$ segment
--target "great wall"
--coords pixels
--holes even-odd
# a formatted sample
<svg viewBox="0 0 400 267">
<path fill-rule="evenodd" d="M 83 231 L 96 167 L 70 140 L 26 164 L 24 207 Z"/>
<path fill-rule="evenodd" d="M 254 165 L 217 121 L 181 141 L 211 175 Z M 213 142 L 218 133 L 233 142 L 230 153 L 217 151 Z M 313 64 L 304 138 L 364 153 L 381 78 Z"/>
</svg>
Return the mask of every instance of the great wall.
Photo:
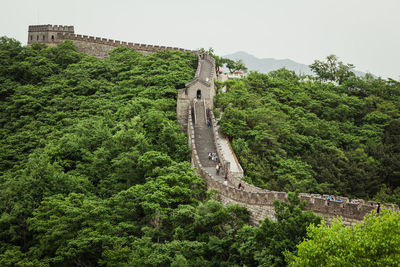
<svg viewBox="0 0 400 267">
<path fill-rule="evenodd" d="M 213 99 L 216 93 L 214 82 L 216 78 L 215 61 L 211 56 L 193 51 L 180 48 L 147 45 L 123 42 L 96 37 L 75 34 L 73 26 L 34 25 L 29 27 L 28 38 L 28 45 L 37 42 L 43 42 L 49 45 L 57 45 L 66 40 L 71 40 L 79 51 L 102 59 L 108 56 L 108 52 L 119 46 L 126 46 L 145 54 L 152 53 L 162 50 L 178 50 L 196 54 L 198 58 L 198 65 L 194 79 L 186 84 L 185 88 L 178 91 L 177 108 L 177 116 L 178 122 L 187 132 L 188 140 L 192 155 L 191 156 L 192 166 L 196 168 L 209 189 L 218 191 L 220 200 L 225 205 L 237 204 L 245 207 L 249 210 L 252 223 L 256 224 L 266 217 L 274 220 L 274 208 L 273 204 L 275 200 L 288 202 L 288 194 L 284 192 L 279 192 L 262 189 L 247 183 L 241 179 L 244 173 L 227 139 L 219 129 L 217 121 L 212 112 L 213 104 Z M 333 218 L 341 216 L 345 225 L 352 225 L 361 221 L 366 214 L 373 210 L 377 210 L 379 204 L 371 201 L 357 200 L 350 200 L 345 197 L 341 197 L 342 201 L 327 200 L 327 195 L 301 193 L 299 197 L 306 202 L 306 209 L 311 210 L 316 214 L 324 218 L 329 224 Z M 218 176 L 215 171 L 215 164 L 208 159 L 207 151 L 215 151 L 223 167 L 223 170 Z M 394 208 L 398 213 L 399 209 L 398 205 L 386 204 L 380 208 Z M 211 127 L 207 126 L 207 121 L 211 121 Z"/>
<path fill-rule="evenodd" d="M 238 204 L 245 207 L 249 210 L 252 223 L 256 224 L 261 220 L 267 217 L 274 220 L 274 208 L 273 204 L 275 200 L 288 202 L 288 194 L 285 192 L 279 192 L 262 189 L 247 183 L 240 178 L 243 177 L 243 171 L 240 165 L 237 171 L 232 171 L 231 164 L 239 164 L 231 148 L 228 150 L 233 154 L 229 157 L 237 162 L 231 162 L 227 160 L 227 156 L 223 149 L 226 144 L 226 139 L 220 131 L 216 120 L 212 112 L 212 99 L 207 99 L 199 100 L 189 97 L 194 96 L 193 92 L 198 92 L 198 87 L 190 81 L 183 90 L 178 94 L 181 98 L 184 94 L 182 92 L 192 92 L 192 96 L 188 93 L 186 98 L 190 98 L 190 102 L 189 106 L 179 107 L 182 103 L 179 97 L 177 110 L 186 110 L 187 114 L 187 121 L 181 121 L 181 125 L 186 125 L 189 144 L 192 152 L 192 165 L 197 168 L 198 172 L 206 183 L 208 188 L 218 191 L 221 202 L 226 205 Z M 328 200 L 326 195 L 300 193 L 300 198 L 306 202 L 306 209 L 311 210 L 316 214 L 323 217 L 329 225 L 334 217 L 341 216 L 345 225 L 353 225 L 357 222 L 360 222 L 366 214 L 373 210 L 377 210 L 378 203 L 371 201 L 366 202 L 363 200 L 350 200 L 345 197 L 341 197 L 342 201 L 336 201 Z M 207 151 L 216 151 L 225 171 L 228 184 L 224 184 L 224 180 L 220 175 L 216 175 L 214 166 L 210 169 Z M 208 60 L 213 67 L 210 74 L 215 80 L 215 62 L 213 58 L 208 56 L 198 55 L 199 63 L 196 73 L 201 73 L 204 65 L 203 61 Z M 208 84 L 208 90 L 212 96 L 215 95 L 214 83 Z M 399 212 L 399 207 L 391 204 L 386 204 L 381 208 L 393 208 Z M 201 135 L 211 136 L 213 142 L 207 142 L 208 139 L 198 140 Z M 211 120 L 211 128 L 206 125 L 206 120 Z M 242 188 L 237 187 L 240 183 Z M 200 79 L 196 76 L 194 80 Z M 212 132 L 207 135 L 207 131 Z"/>
<path fill-rule="evenodd" d="M 44 43 L 51 46 L 55 46 L 64 41 L 69 40 L 73 42 L 78 52 L 80 52 L 102 59 L 106 58 L 109 52 L 115 48 L 121 46 L 127 47 L 138 51 L 145 54 L 152 53 L 163 50 L 178 50 L 184 52 L 196 52 L 194 51 L 181 48 L 152 45 L 141 44 L 110 39 L 85 35 L 75 34 L 73 26 L 51 25 L 31 25 L 28 29 L 28 45 L 39 42 Z"/>
</svg>

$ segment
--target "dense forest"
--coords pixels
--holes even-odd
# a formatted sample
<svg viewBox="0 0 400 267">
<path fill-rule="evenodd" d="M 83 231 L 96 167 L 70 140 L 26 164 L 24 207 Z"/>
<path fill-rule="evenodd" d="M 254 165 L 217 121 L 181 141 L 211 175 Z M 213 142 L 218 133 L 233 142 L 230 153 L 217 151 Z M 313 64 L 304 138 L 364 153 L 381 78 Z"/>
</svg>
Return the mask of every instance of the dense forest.
<svg viewBox="0 0 400 267">
<path fill-rule="evenodd" d="M 400 204 L 400 82 L 390 79 L 386 80 L 368 75 L 362 78 L 351 75 L 327 75 L 328 71 L 320 73 L 318 77 L 299 77 L 292 71 L 282 69 L 265 74 L 252 72 L 242 79 L 230 80 L 218 86 L 226 86 L 227 93 L 219 93 L 216 98 L 217 107 L 223 111 L 219 125 L 232 141 L 232 145 L 245 171 L 245 180 L 263 188 L 281 191 L 292 191 L 298 189 L 302 192 L 334 194 L 355 198 L 372 199 L 384 202 Z M 318 68 L 322 62 L 317 61 L 313 66 Z M 340 61 L 339 70 L 345 66 Z"/>
<path fill-rule="evenodd" d="M 311 213 L 302 213 L 300 204 L 294 196 L 292 205 L 276 203 L 282 218 L 292 217 L 301 222 L 294 233 L 283 230 L 294 226 L 266 220 L 261 228 L 249 226 L 249 216 L 247 210 L 238 206 L 224 207 L 216 200 L 216 194 L 206 192 L 205 184 L 191 167 L 189 160 L 190 152 L 185 135 L 176 122 L 176 103 L 177 89 L 183 88 L 185 83 L 193 78 L 198 59 L 192 54 L 169 50 L 146 56 L 126 48 L 116 48 L 105 61 L 77 53 L 71 41 L 55 47 L 48 47 L 38 44 L 23 48 L 16 40 L 2 37 L 0 41 L 0 103 L 1 107 L 0 178 L 0 266 L 228 266 L 257 265 L 261 262 L 284 264 L 283 250 L 295 251 L 295 246 L 304 237 L 309 222 L 318 223 L 320 219 Z M 273 241 L 273 248 L 267 245 Z"/>
<path fill-rule="evenodd" d="M 154 54 L 144 55 L 123 47 L 114 49 L 106 60 L 100 60 L 77 52 L 72 43 L 67 41 L 53 48 L 38 43 L 26 48 L 14 39 L 0 36 L 0 266 L 284 266 L 288 263 L 301 266 L 309 259 L 313 262 L 327 263 L 326 256 L 312 255 L 313 247 L 325 242 L 317 233 L 331 233 L 331 228 L 319 223 L 321 219 L 309 211 L 305 212 L 297 193 L 289 193 L 289 203 L 275 202 L 276 222 L 266 219 L 257 226 L 249 225 L 249 213 L 245 208 L 237 206 L 224 207 L 219 201 L 217 192 L 207 192 L 205 184 L 190 164 L 190 152 L 185 135 L 176 121 L 176 103 L 177 91 L 193 78 L 198 63 L 195 55 L 178 51 L 162 51 Z M 399 235 L 400 216 L 389 213 L 386 217 L 371 216 L 368 233 L 360 229 L 346 232 L 336 239 L 335 247 L 340 247 L 350 237 L 356 240 L 366 237 L 367 241 L 382 235 L 379 243 L 365 242 L 361 248 L 371 251 L 367 259 L 398 263 L 400 240 L 386 241 Z M 226 97 L 247 92 L 248 81 L 268 81 L 270 76 L 251 74 L 247 81 L 233 82 Z M 376 139 L 394 143 L 395 135 L 388 128 L 397 126 L 385 116 L 387 121 Z M 248 174 L 248 178 L 267 186 L 267 181 L 254 179 L 255 169 L 244 163 L 250 160 L 239 153 Z M 224 116 L 241 112 L 233 98 L 230 105 L 234 113 L 225 108 Z M 274 77 L 276 84 L 292 82 L 291 77 Z M 235 147 L 248 141 L 244 136 L 237 138 L 232 135 Z M 254 164 L 258 164 L 260 150 L 255 150 L 251 155 Z M 278 140 L 273 143 L 272 150 L 284 154 L 282 149 L 277 149 Z M 385 183 L 388 191 L 393 187 L 392 180 Z M 228 121 L 221 121 L 229 134 Z M 337 261 L 346 254 L 335 255 Z M 244 127 L 246 122 L 235 119 Z M 385 253 L 369 248 L 381 248 Z M 302 163 L 301 159 L 292 159 L 297 163 Z M 223 102 L 224 97 L 219 95 L 219 101 Z M 283 174 L 288 173 L 287 168 L 283 168 Z M 261 169 L 260 178 L 266 170 Z M 284 159 L 291 160 L 288 154 Z M 244 152 L 249 153 L 250 146 Z"/>
</svg>

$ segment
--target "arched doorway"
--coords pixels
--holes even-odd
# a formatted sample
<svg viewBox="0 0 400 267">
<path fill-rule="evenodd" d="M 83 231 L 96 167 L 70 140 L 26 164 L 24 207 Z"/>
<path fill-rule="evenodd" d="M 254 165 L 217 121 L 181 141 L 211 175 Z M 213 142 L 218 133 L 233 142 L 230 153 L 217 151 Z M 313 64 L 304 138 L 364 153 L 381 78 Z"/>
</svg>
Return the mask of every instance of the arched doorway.
<svg viewBox="0 0 400 267">
<path fill-rule="evenodd" d="M 201 90 L 199 90 L 201 89 L 197 90 L 197 95 L 196 93 L 197 99 L 201 99 Z"/>
</svg>

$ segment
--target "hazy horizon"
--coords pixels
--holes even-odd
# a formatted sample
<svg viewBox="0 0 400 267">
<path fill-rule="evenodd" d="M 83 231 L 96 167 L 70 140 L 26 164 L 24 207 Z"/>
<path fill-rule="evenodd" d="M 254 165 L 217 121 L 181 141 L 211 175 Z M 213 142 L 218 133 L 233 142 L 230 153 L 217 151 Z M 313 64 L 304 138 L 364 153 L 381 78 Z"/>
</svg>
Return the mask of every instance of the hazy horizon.
<svg viewBox="0 0 400 267">
<path fill-rule="evenodd" d="M 336 54 L 342 62 L 355 64 L 357 70 L 398 80 L 400 75 L 400 32 L 399 28 L 400 22 L 400 1 L 392 0 L 377 1 L 367 0 L 333 0 L 264 1 L 250 0 L 246 2 L 228 0 L 214 1 L 207 0 L 201 1 L 180 0 L 162 1 L 149 0 L 145 2 L 121 0 L 111 1 L 84 1 L 72 0 L 67 2 L 46 0 L 30 1 L 5 1 L 2 6 L 3 13 L 0 19 L 0 36 L 4 35 L 17 39 L 26 45 L 28 25 L 44 24 L 65 25 L 74 25 L 76 33 L 138 43 L 165 45 L 193 49 L 212 47 L 218 55 L 228 55 L 242 50 L 259 58 L 289 59 L 304 64 L 310 64 L 317 59 L 321 60 L 330 54 Z"/>
</svg>

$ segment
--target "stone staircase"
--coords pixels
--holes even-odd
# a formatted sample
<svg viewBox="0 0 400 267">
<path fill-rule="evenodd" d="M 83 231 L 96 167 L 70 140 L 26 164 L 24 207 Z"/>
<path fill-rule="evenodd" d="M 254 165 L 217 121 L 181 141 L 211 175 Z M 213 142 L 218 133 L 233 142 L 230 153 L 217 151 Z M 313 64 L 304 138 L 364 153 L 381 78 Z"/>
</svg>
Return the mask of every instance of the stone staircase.
<svg viewBox="0 0 400 267">
<path fill-rule="evenodd" d="M 213 132 L 211 127 L 208 127 L 207 122 L 206 114 L 205 105 L 204 101 L 198 101 L 194 103 L 194 108 L 195 116 L 196 120 L 194 125 L 195 141 L 198 156 L 200 162 L 204 169 L 208 171 L 217 180 L 224 180 L 222 170 L 221 170 L 219 175 L 216 175 L 216 165 L 213 161 L 208 159 L 208 152 L 217 152 L 214 140 Z"/>
</svg>

